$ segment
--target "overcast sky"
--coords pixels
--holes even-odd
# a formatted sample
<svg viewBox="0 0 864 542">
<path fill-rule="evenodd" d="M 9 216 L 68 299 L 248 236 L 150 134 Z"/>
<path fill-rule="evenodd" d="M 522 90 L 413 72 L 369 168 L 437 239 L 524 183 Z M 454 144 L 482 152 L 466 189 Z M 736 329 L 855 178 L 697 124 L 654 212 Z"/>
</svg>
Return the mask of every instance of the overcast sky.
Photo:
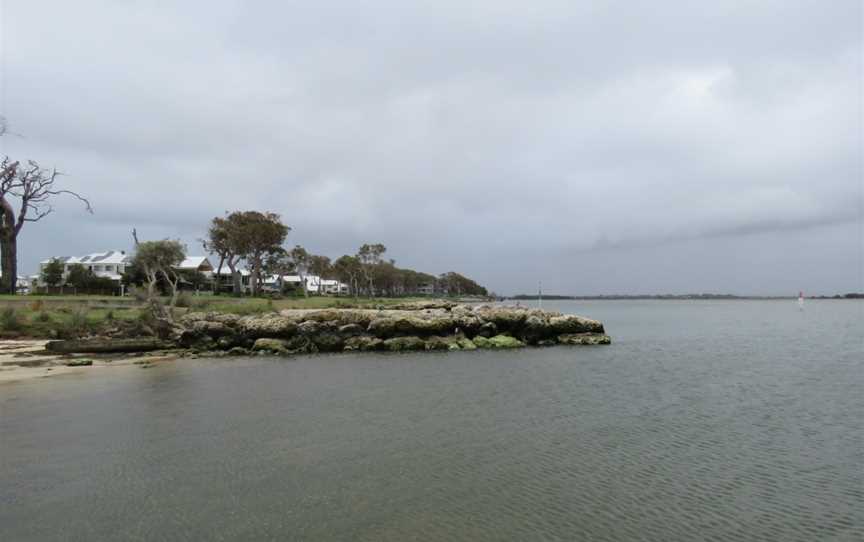
<svg viewBox="0 0 864 542">
<path fill-rule="evenodd" d="M 19 249 L 22 271 L 32 274 L 43 257 L 130 248 L 132 227 L 144 238 L 180 238 L 197 254 L 209 219 L 231 209 L 277 211 L 293 229 L 288 242 L 335 258 L 367 242 L 384 242 L 397 264 L 436 273 L 457 269 L 502 294 L 536 291 L 538 279 L 551 294 L 727 292 L 749 294 L 837 293 L 862 289 L 862 4 L 861 0 L 693 2 L 451 0 L 351 2 L 233 1 L 2 0 L 0 108 L 13 134 L 0 138 L 0 153 L 57 167 L 68 174 L 61 182 L 91 198 L 96 213 L 88 216 L 74 199 L 58 200 L 56 214 L 25 229 Z"/>
</svg>

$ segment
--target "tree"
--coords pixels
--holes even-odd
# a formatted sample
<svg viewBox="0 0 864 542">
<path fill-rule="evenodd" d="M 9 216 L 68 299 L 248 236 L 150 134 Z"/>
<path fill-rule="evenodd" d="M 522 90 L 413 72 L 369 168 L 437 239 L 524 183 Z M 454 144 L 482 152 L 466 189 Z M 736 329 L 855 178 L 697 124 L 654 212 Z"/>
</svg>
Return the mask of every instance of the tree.
<svg viewBox="0 0 864 542">
<path fill-rule="evenodd" d="M 214 285 L 215 291 L 218 292 L 221 286 L 221 273 L 224 265 L 228 266 L 232 274 L 232 290 L 234 295 L 239 296 L 241 292 L 240 275 L 236 268 L 243 255 L 236 253 L 236 247 L 232 235 L 235 230 L 236 218 L 236 213 L 222 217 L 216 217 L 212 219 L 208 232 L 208 237 L 203 242 L 204 249 L 211 253 L 219 256 L 219 262 L 216 273 Z"/>
<path fill-rule="evenodd" d="M 222 217 L 217 217 L 212 220 L 204 245 L 206 249 L 220 257 L 220 262 L 217 272 L 217 280 L 224 262 L 228 265 L 233 277 L 233 290 L 235 295 L 240 295 L 241 291 L 240 274 L 237 266 L 241 260 L 246 259 L 251 268 L 253 277 L 252 284 L 253 294 L 257 293 L 260 288 L 265 258 L 279 251 L 290 229 L 282 223 L 279 215 L 274 213 L 263 213 L 256 211 L 237 211 Z"/>
<path fill-rule="evenodd" d="M 378 243 L 373 245 L 365 244 L 360 247 L 356 256 L 361 265 L 361 269 L 367 284 L 367 293 L 371 297 L 375 294 L 374 283 L 374 275 L 375 267 L 382 262 L 382 256 L 386 251 L 386 247 L 382 244 Z"/>
<path fill-rule="evenodd" d="M 71 264 L 69 267 L 66 279 L 66 284 L 75 288 L 76 292 L 81 291 L 86 291 L 88 287 L 92 277 L 91 271 L 81 264 Z"/>
<path fill-rule="evenodd" d="M 280 247 L 280 249 L 268 255 L 264 263 L 264 272 L 268 274 L 277 276 L 277 282 L 279 286 L 279 291 L 284 293 L 285 289 L 284 279 L 284 275 L 293 273 L 295 269 L 294 263 L 288 251 Z"/>
<path fill-rule="evenodd" d="M 351 291 L 357 298 L 358 290 L 359 278 L 362 272 L 360 262 L 355 256 L 343 255 L 333 263 L 333 270 L 338 280 L 349 285 Z"/>
<path fill-rule="evenodd" d="M 296 245 L 290 252 L 290 256 L 300 280 L 300 285 L 304 295 L 304 297 L 308 297 L 308 289 L 306 283 L 306 277 L 309 271 L 311 256 L 306 249 L 299 245 Z"/>
<path fill-rule="evenodd" d="M 438 280 L 439 289 L 451 296 L 468 295 L 476 295 L 487 296 L 487 290 L 474 281 L 458 273 L 450 271 L 441 275 Z"/>
<path fill-rule="evenodd" d="M 329 257 L 321 255 L 311 255 L 309 259 L 309 271 L 313 274 L 319 277 L 317 289 L 320 296 L 322 283 L 323 279 L 332 273 L 332 265 Z"/>
<path fill-rule="evenodd" d="M 2 273 L 0 280 L 0 292 L 16 294 L 18 237 L 26 222 L 37 222 L 49 215 L 54 210 L 50 203 L 53 197 L 64 194 L 73 196 L 83 202 L 88 212 L 93 213 L 89 201 L 74 191 L 57 188 L 56 183 L 59 172 L 55 169 L 48 170 L 41 168 L 35 161 L 29 161 L 25 167 L 17 161 L 11 161 L 6 156 L 0 164 L 0 269 Z M 5 126 L 0 124 L 0 135 Z"/>
<path fill-rule="evenodd" d="M 56 259 L 53 259 L 43 267 L 40 278 L 42 282 L 51 287 L 59 286 L 63 282 L 64 264 L 60 261 Z"/>
<path fill-rule="evenodd" d="M 147 278 L 148 286 L 147 292 L 149 300 L 153 303 L 155 299 L 155 287 L 160 275 L 171 288 L 171 297 L 169 306 L 173 308 L 176 303 L 180 276 L 176 268 L 186 257 L 185 248 L 178 240 L 168 240 L 137 242 L 137 235 L 133 232 L 136 239 L 136 252 L 131 264 L 142 270 Z"/>
<path fill-rule="evenodd" d="M 274 213 L 262 213 L 255 210 L 242 213 L 236 233 L 237 248 L 250 265 L 252 274 L 252 294 L 256 295 L 260 290 L 265 258 L 280 251 L 290 229 L 289 227 L 282 223 L 279 215 Z"/>
</svg>

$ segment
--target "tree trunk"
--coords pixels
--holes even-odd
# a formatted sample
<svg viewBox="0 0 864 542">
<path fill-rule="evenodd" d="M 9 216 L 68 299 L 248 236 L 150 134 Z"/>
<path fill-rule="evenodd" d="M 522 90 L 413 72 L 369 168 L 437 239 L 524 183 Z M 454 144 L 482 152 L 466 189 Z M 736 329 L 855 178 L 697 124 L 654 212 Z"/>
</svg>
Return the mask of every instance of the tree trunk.
<svg viewBox="0 0 864 542">
<path fill-rule="evenodd" d="M 257 255 L 253 255 L 252 260 L 252 273 L 251 277 L 252 282 L 251 287 L 251 291 L 253 298 L 259 294 L 261 277 L 260 275 L 261 263 L 260 261 L 261 257 Z"/>
<path fill-rule="evenodd" d="M 225 256 L 220 256 L 220 261 L 216 273 L 215 277 L 215 281 L 213 285 L 213 293 L 218 294 L 221 288 L 221 274 L 225 260 Z"/>
<path fill-rule="evenodd" d="M 0 234 L 0 269 L 2 269 L 2 281 L 0 281 L 0 292 L 10 294 L 16 294 L 17 274 L 17 236 L 5 227 Z"/>
</svg>

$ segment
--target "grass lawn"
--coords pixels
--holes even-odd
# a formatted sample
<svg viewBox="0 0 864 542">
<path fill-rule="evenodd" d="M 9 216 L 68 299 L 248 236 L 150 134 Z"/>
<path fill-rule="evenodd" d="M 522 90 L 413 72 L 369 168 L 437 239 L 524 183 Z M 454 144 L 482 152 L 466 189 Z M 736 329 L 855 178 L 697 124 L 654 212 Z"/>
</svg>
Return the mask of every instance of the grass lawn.
<svg viewBox="0 0 864 542">
<path fill-rule="evenodd" d="M 0 339 L 21 337 L 48 338 L 75 336 L 105 328 L 115 321 L 133 322 L 145 316 L 143 305 L 130 298 L 103 296 L 18 296 L 2 295 L 0 299 Z M 277 311 L 284 309 L 368 308 L 385 307 L 408 302 L 430 300 L 426 297 L 390 298 L 363 298 L 315 296 L 274 300 L 263 298 L 236 298 L 225 296 L 183 296 L 180 310 L 221 312 L 246 315 Z"/>
</svg>

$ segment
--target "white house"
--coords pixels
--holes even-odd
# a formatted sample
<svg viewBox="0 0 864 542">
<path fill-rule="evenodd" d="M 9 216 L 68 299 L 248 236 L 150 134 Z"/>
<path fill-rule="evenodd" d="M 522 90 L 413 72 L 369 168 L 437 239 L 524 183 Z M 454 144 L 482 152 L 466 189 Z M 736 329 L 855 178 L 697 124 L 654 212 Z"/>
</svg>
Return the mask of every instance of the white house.
<svg viewBox="0 0 864 542">
<path fill-rule="evenodd" d="M 321 293 L 333 295 L 348 295 L 350 292 L 349 286 L 336 280 L 328 279 L 321 280 Z"/>
<path fill-rule="evenodd" d="M 77 264 L 81 265 L 90 271 L 96 276 L 103 277 L 119 282 L 122 274 L 126 271 L 126 267 L 131 263 L 131 257 L 124 251 L 116 250 L 99 253 L 95 253 L 83 256 L 65 256 L 47 259 L 40 262 L 40 276 L 45 267 L 54 260 L 56 260 L 64 264 L 63 279 L 67 277 L 71 266 Z"/>
<path fill-rule="evenodd" d="M 108 278 L 119 283 L 131 262 L 132 256 L 121 250 L 114 250 L 106 252 L 94 253 L 83 256 L 63 256 L 44 260 L 40 262 L 40 277 L 45 267 L 55 259 L 64 265 L 63 279 L 67 278 L 71 266 L 78 264 L 90 271 L 94 276 Z M 180 270 L 193 270 L 201 272 L 209 277 L 213 270 L 212 266 L 206 256 L 188 256 L 176 269 Z"/>
<path fill-rule="evenodd" d="M 31 281 L 27 276 L 18 275 L 16 281 L 16 291 L 26 294 L 31 292 Z M 0 271 L 0 278 L 2 278 L 2 271 Z"/>
<path fill-rule="evenodd" d="M 347 295 L 349 291 L 348 285 L 335 280 L 323 279 L 316 275 L 307 275 L 302 278 L 305 283 L 306 291 L 310 293 L 318 293 L 334 295 Z M 278 290 L 280 286 L 280 275 L 272 275 L 264 278 L 264 286 L 269 289 Z M 301 282 L 301 277 L 298 275 L 281 275 L 281 284 L 290 284 L 299 289 Z"/>
<path fill-rule="evenodd" d="M 209 278 L 214 273 L 214 268 L 209 260 L 206 256 L 189 256 L 175 268 L 181 271 L 196 271 L 203 274 Z"/>
</svg>

